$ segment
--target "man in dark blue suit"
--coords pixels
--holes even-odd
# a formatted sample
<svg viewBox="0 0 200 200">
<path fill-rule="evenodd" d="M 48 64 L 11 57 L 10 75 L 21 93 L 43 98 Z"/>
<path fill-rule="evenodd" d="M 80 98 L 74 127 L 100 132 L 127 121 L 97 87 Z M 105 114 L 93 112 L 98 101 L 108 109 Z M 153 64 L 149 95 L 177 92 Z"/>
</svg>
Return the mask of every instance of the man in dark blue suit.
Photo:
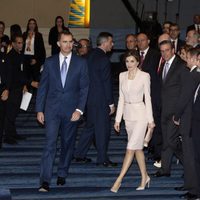
<svg viewBox="0 0 200 200">
<path fill-rule="evenodd" d="M 116 163 L 111 162 L 108 157 L 107 153 L 110 136 L 110 115 L 114 113 L 115 109 L 114 104 L 112 92 L 112 86 L 110 68 L 110 63 L 109 59 L 105 53 L 111 51 L 113 45 L 112 34 L 105 32 L 101 32 L 97 38 L 97 48 L 90 52 L 88 56 L 88 66 L 89 72 L 90 84 L 87 103 L 86 110 L 87 117 L 86 126 L 80 137 L 79 142 L 75 155 L 76 161 L 90 161 L 85 157 L 93 140 L 95 137 L 95 141 L 97 152 L 97 164 L 102 165 L 106 167 L 111 166 L 116 166 Z"/>
<path fill-rule="evenodd" d="M 64 185 L 73 153 L 77 127 L 77 123 L 84 110 L 88 93 L 89 81 L 87 63 L 83 58 L 79 57 L 72 53 L 73 43 L 73 38 L 72 34 L 66 31 L 59 33 L 58 44 L 60 48 L 60 53 L 46 59 L 37 95 L 36 102 L 37 119 L 40 123 L 45 125 L 46 137 L 46 143 L 42 157 L 40 176 L 40 182 L 41 186 L 38 191 L 46 192 L 49 191 L 49 186 L 52 175 L 53 165 L 56 152 L 56 144 L 58 133 L 60 133 L 61 139 L 61 146 L 60 159 L 58 167 L 58 172 L 57 185 Z"/>
</svg>

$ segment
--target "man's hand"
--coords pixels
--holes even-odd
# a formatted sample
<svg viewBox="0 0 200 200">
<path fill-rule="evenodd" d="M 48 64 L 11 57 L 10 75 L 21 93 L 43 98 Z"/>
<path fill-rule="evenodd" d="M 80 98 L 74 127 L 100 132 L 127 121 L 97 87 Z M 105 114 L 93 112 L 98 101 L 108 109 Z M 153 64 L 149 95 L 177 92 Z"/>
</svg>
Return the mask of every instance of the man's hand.
<svg viewBox="0 0 200 200">
<path fill-rule="evenodd" d="M 37 119 L 43 126 L 44 124 L 44 113 L 42 112 L 38 112 L 37 115 Z"/>
<path fill-rule="evenodd" d="M 38 88 L 39 84 L 40 83 L 36 81 L 32 81 L 31 84 L 32 87 L 37 88 Z"/>
<path fill-rule="evenodd" d="M 174 124 L 178 126 L 180 125 L 180 119 L 177 121 L 176 122 L 173 115 L 172 121 L 173 119 Z"/>
<path fill-rule="evenodd" d="M 148 129 L 154 129 L 155 125 L 155 123 L 153 122 L 149 123 L 148 124 Z"/>
<path fill-rule="evenodd" d="M 6 101 L 8 99 L 9 91 L 8 90 L 4 90 L 1 95 L 1 99 L 2 101 Z"/>
<path fill-rule="evenodd" d="M 115 106 L 113 104 L 112 106 L 108 106 L 110 107 L 110 111 L 109 115 L 112 115 L 115 111 Z"/>
<path fill-rule="evenodd" d="M 71 121 L 78 121 L 80 119 L 81 113 L 78 111 L 76 111 L 72 114 Z"/>
<path fill-rule="evenodd" d="M 36 59 L 31 59 L 30 65 L 35 65 L 37 63 Z"/>
<path fill-rule="evenodd" d="M 114 127 L 115 131 L 119 133 L 120 131 L 120 123 L 119 122 L 115 122 Z"/>
</svg>

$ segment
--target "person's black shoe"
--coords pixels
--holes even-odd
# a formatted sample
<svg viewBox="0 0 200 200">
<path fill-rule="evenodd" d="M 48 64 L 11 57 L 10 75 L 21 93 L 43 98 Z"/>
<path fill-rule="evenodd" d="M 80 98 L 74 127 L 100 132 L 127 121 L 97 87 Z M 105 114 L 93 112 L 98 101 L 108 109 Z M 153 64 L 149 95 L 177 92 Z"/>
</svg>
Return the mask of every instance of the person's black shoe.
<svg viewBox="0 0 200 200">
<path fill-rule="evenodd" d="M 152 174 L 154 178 L 155 177 L 161 177 L 165 176 L 166 177 L 170 177 L 170 174 L 168 173 L 162 173 L 159 171 L 158 171 L 154 174 Z"/>
<path fill-rule="evenodd" d="M 95 164 L 98 166 L 109 167 L 116 167 L 118 164 L 111 161 L 106 161 L 108 162 L 99 163 Z"/>
<path fill-rule="evenodd" d="M 26 137 L 18 134 L 14 134 L 16 135 L 13 135 L 13 138 L 17 140 L 25 140 L 26 138 Z"/>
<path fill-rule="evenodd" d="M 5 138 L 4 141 L 4 143 L 14 145 L 14 144 L 18 144 L 19 143 L 15 140 L 17 139 L 11 138 Z"/>
<path fill-rule="evenodd" d="M 57 183 L 58 187 L 60 185 L 62 185 L 60 186 L 65 185 L 66 181 L 65 183 L 65 178 L 63 177 L 58 177 L 57 179 Z"/>
<path fill-rule="evenodd" d="M 185 186 L 181 186 L 179 187 L 178 187 L 173 188 L 177 191 L 188 191 L 183 187 Z"/>
<path fill-rule="evenodd" d="M 148 147 L 144 146 L 143 149 L 143 151 L 148 151 Z"/>
<path fill-rule="evenodd" d="M 196 199 L 199 197 L 196 195 L 188 192 L 179 196 L 181 199 L 186 199 L 193 200 L 191 199 Z"/>
<path fill-rule="evenodd" d="M 119 163 L 113 162 L 109 160 L 108 163 L 108 165 L 112 167 L 116 167 L 118 164 Z"/>
<path fill-rule="evenodd" d="M 41 192 L 49 192 L 50 188 L 49 187 L 49 183 L 47 182 L 43 182 L 41 186 L 40 186 L 38 191 Z"/>
<path fill-rule="evenodd" d="M 86 157 L 82 158 L 77 157 L 76 159 L 75 157 L 75 162 L 82 163 L 89 163 L 93 161 L 91 159 Z"/>
</svg>

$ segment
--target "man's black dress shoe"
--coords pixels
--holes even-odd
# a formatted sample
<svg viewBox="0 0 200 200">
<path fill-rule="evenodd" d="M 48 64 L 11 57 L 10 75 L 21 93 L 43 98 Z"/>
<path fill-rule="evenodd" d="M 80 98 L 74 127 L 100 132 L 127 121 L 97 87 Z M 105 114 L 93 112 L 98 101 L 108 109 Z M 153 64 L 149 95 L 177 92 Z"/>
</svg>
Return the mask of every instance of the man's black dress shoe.
<svg viewBox="0 0 200 200">
<path fill-rule="evenodd" d="M 197 195 L 187 192 L 188 193 L 183 194 L 179 196 L 181 199 L 189 199 L 190 200 L 199 198 L 197 196 Z"/>
<path fill-rule="evenodd" d="M 178 187 L 173 188 L 177 191 L 188 191 L 182 186 Z"/>
<path fill-rule="evenodd" d="M 82 163 L 90 163 L 92 160 L 91 159 L 86 157 L 82 158 L 77 157 L 76 159 L 75 157 L 75 162 Z"/>
<path fill-rule="evenodd" d="M 58 177 L 57 180 L 57 185 L 61 185 L 61 186 L 65 184 L 66 182 L 65 183 L 65 178 L 63 177 Z"/>
<path fill-rule="evenodd" d="M 5 138 L 4 141 L 4 143 L 13 145 L 14 144 L 18 144 L 16 140 L 17 139 L 11 138 Z"/>
<path fill-rule="evenodd" d="M 96 165 L 98 166 L 109 167 L 115 167 L 119 164 L 113 162 L 109 160 L 109 161 L 101 163 L 97 163 Z"/>
<path fill-rule="evenodd" d="M 168 173 L 162 173 L 159 171 L 158 171 L 154 174 L 152 175 L 155 177 L 161 177 L 165 176 L 166 177 L 170 177 L 170 174 Z"/>
<path fill-rule="evenodd" d="M 49 192 L 50 188 L 49 187 L 49 183 L 47 182 L 43 182 L 39 189 L 39 192 Z"/>
</svg>

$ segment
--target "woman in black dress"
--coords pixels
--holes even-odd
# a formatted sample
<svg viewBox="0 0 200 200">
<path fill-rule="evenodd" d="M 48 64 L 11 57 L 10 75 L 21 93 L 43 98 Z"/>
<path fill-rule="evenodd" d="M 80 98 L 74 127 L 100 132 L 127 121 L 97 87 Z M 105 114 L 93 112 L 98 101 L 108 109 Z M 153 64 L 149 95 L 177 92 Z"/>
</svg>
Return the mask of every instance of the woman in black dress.
<svg viewBox="0 0 200 200">
<path fill-rule="evenodd" d="M 69 30 L 64 24 L 64 20 L 63 17 L 59 16 L 57 16 L 55 20 L 55 26 L 50 29 L 48 41 L 51 46 L 51 54 L 53 55 L 59 53 L 60 49 L 57 44 L 58 38 L 58 34 L 64 30 L 70 31 Z"/>
</svg>

